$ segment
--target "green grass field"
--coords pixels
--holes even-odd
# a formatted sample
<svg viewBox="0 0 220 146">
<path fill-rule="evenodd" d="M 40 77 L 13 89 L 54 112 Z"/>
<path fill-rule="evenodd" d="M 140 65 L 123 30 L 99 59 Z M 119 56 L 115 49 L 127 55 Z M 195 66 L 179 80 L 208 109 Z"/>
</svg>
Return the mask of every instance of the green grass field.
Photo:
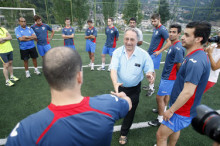
<svg viewBox="0 0 220 146">
<path fill-rule="evenodd" d="M 26 79 L 24 69 L 14 69 L 14 74 L 21 79 L 17 82 L 14 87 L 5 87 L 5 80 L 2 73 L 0 73 L 0 138 L 6 138 L 17 123 L 24 118 L 46 107 L 50 102 L 50 92 L 49 87 L 43 75 L 38 76 L 33 73 L 33 69 L 29 69 L 33 77 Z M 109 72 L 105 71 L 90 71 L 90 68 L 85 67 L 83 70 L 84 78 L 84 83 L 82 87 L 82 92 L 83 96 L 94 96 L 98 94 L 106 94 L 113 90 L 113 88 Z M 156 132 L 159 127 L 148 127 L 146 128 L 131 130 L 128 136 L 128 146 L 153 146 L 156 142 Z M 151 109 L 156 107 L 156 94 L 150 97 L 145 96 L 146 91 L 142 90 L 140 97 L 140 101 L 135 116 L 134 123 L 143 122 L 155 119 L 157 115 L 151 112 Z M 182 131 L 180 138 L 177 144 L 179 146 L 207 146 L 212 144 L 212 140 L 205 136 L 203 136 L 194 131 L 190 125 L 189 127 L 183 130 Z M 207 105 L 217 110 L 220 109 L 220 96 L 219 92 L 220 84 L 218 83 L 203 96 L 202 103 Z M 75 34 L 75 45 L 77 50 L 81 56 L 83 61 L 83 65 L 87 65 L 89 62 L 89 58 L 87 53 L 85 50 L 85 42 L 84 35 Z M 105 35 L 98 35 L 97 42 L 97 46 L 95 56 L 95 64 L 101 64 L 101 52 L 106 39 Z M 11 42 L 14 49 L 14 58 L 13 67 L 23 67 L 23 61 L 20 60 L 19 48 L 16 40 L 12 40 Z M 113 132 L 112 145 L 114 146 L 118 145 L 119 132 Z M 161 74 L 163 67 L 162 63 L 160 69 L 157 73 L 157 77 L 155 85 L 157 90 Z M 54 47 L 63 45 L 63 40 L 52 40 L 51 45 Z M 117 48 L 123 44 L 123 34 L 120 32 L 120 37 L 117 43 Z M 144 35 L 144 41 L 150 42 L 151 35 Z M 144 43 L 141 47 L 147 51 L 148 45 Z M 42 62 L 42 58 L 38 57 L 38 65 L 41 66 Z M 61 39 L 61 35 L 55 35 L 54 39 Z M 148 83 L 145 78 L 142 82 L 142 86 Z M 118 120 L 115 125 L 121 125 L 122 120 Z M 108 64 L 110 59 L 107 55 L 106 62 Z M 29 62 L 29 66 L 33 66 L 31 59 Z M 166 60 L 164 52 L 162 61 Z M 13 37 L 15 39 L 14 34 Z"/>
</svg>

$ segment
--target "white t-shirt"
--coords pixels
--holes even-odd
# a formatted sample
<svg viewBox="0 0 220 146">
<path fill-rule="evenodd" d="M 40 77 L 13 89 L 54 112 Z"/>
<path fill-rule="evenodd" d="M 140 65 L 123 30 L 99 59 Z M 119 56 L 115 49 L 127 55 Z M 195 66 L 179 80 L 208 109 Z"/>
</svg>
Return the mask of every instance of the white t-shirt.
<svg viewBox="0 0 220 146">
<path fill-rule="evenodd" d="M 214 71 L 211 69 L 210 74 L 208 81 L 212 82 L 217 83 L 218 78 L 220 70 L 220 69 L 218 69 Z M 218 48 L 214 48 L 213 51 L 212 56 L 215 62 L 217 62 L 220 58 L 220 48 L 216 49 Z"/>
</svg>

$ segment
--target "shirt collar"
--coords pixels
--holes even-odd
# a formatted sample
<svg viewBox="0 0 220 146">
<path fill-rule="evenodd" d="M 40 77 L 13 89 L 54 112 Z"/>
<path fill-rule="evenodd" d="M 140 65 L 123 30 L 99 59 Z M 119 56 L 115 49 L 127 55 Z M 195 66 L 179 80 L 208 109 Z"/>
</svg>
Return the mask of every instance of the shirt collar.
<svg viewBox="0 0 220 146">
<path fill-rule="evenodd" d="M 186 57 L 191 55 L 197 51 L 202 50 L 200 51 L 204 51 L 204 49 L 200 48 L 198 49 L 197 49 L 188 54 Z"/>
<path fill-rule="evenodd" d="M 132 57 L 133 56 L 137 56 L 138 52 L 137 51 L 137 46 L 135 46 L 135 49 L 131 56 Z M 127 54 L 126 51 L 125 45 L 123 48 L 123 53 L 126 54 Z"/>
<path fill-rule="evenodd" d="M 21 27 L 21 25 L 19 25 L 19 29 L 21 29 L 25 30 L 27 27 L 27 26 L 24 28 Z"/>
</svg>

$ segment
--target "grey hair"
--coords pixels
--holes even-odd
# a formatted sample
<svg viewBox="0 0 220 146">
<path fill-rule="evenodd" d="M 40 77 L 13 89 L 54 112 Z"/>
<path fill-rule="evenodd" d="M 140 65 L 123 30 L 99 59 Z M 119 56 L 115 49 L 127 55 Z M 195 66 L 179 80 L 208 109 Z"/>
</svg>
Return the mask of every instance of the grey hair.
<svg viewBox="0 0 220 146">
<path fill-rule="evenodd" d="M 135 32 L 137 36 L 137 40 L 139 40 L 139 35 L 137 30 L 138 29 L 129 27 L 125 30 L 124 34 L 128 31 L 130 31 Z"/>
</svg>

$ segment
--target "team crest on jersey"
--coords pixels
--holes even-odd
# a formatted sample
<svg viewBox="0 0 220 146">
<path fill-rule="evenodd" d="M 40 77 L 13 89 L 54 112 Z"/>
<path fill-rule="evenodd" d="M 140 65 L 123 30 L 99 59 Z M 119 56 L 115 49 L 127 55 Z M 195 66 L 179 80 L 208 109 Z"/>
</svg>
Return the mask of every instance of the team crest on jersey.
<svg viewBox="0 0 220 146">
<path fill-rule="evenodd" d="M 45 30 L 45 27 L 42 27 L 43 30 Z"/>
<path fill-rule="evenodd" d="M 112 33 L 115 31 L 111 30 L 111 34 Z"/>
<path fill-rule="evenodd" d="M 69 31 L 72 32 L 72 30 Z"/>
<path fill-rule="evenodd" d="M 29 32 L 30 33 L 31 33 L 30 29 Z"/>
<path fill-rule="evenodd" d="M 155 34 L 156 36 L 158 33 L 158 31 L 156 31 Z"/>
<path fill-rule="evenodd" d="M 91 33 L 93 33 L 93 30 L 91 30 Z"/>
<path fill-rule="evenodd" d="M 168 54 L 172 53 L 171 52 L 171 49 L 169 49 Z"/>
<path fill-rule="evenodd" d="M 192 58 L 188 60 L 192 61 L 190 62 L 197 63 L 197 60 L 195 60 Z"/>
<path fill-rule="evenodd" d="M 22 30 L 21 33 L 23 32 Z"/>
<path fill-rule="evenodd" d="M 118 97 L 114 96 L 116 95 L 110 95 L 115 98 L 116 102 L 118 102 Z"/>
<path fill-rule="evenodd" d="M 178 50 L 180 50 L 180 48 L 178 47 L 175 48 Z"/>
</svg>

